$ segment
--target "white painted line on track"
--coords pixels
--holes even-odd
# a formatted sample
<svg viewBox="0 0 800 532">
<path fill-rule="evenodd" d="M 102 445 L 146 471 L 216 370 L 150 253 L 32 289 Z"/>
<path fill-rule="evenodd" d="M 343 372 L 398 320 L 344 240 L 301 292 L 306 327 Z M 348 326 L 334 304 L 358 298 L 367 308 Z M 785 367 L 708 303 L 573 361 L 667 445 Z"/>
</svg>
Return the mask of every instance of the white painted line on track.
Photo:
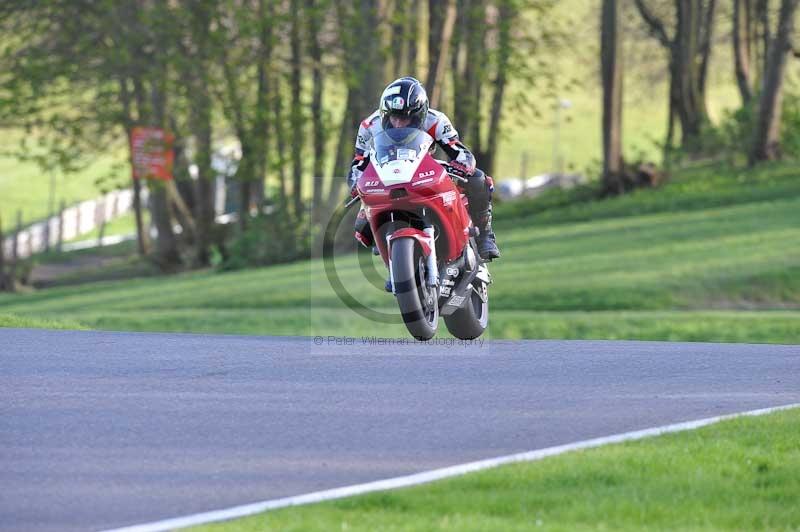
<svg viewBox="0 0 800 532">
<path fill-rule="evenodd" d="M 159 532 L 238 518 L 277 509 L 326 501 L 368 493 L 412 486 L 500 466 L 505 464 L 534 461 L 569 452 L 612 444 L 643 439 L 665 434 L 691 430 L 739 417 L 758 416 L 800 407 L 800 402 L 786 405 L 755 410 L 656 427 L 541 449 L 461 464 L 420 473 L 288 497 L 253 503 L 239 506 L 110 530 L 105 532 Z"/>
</svg>

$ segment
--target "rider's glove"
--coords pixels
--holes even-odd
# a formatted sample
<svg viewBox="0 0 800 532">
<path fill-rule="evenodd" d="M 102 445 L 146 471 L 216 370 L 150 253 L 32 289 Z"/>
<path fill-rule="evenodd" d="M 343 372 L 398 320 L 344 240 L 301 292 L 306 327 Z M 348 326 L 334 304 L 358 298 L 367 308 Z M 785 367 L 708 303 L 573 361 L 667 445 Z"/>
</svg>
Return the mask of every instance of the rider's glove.
<svg viewBox="0 0 800 532">
<path fill-rule="evenodd" d="M 352 166 L 348 178 L 348 183 L 351 189 L 350 191 L 351 197 L 354 197 L 358 194 L 356 189 L 358 181 L 363 173 L 364 172 L 355 166 Z"/>
<path fill-rule="evenodd" d="M 474 162 L 468 161 L 461 161 L 457 159 L 450 161 L 449 166 L 456 170 L 457 172 L 466 176 L 471 176 L 475 171 L 475 167 Z"/>
<path fill-rule="evenodd" d="M 356 166 L 352 166 L 348 178 L 348 182 L 351 186 L 355 186 L 355 185 L 361 177 L 364 172 Z"/>
<path fill-rule="evenodd" d="M 452 176 L 456 176 L 465 180 L 468 175 L 462 170 L 460 166 L 455 166 L 451 162 L 444 166 L 448 173 Z"/>
</svg>

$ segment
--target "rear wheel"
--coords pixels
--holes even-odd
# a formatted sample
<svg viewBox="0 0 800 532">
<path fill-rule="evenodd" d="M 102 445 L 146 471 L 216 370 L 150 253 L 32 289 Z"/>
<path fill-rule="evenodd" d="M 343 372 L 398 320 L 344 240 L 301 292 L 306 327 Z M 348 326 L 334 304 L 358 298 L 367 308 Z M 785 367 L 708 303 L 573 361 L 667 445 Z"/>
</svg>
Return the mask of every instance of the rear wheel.
<svg viewBox="0 0 800 532">
<path fill-rule="evenodd" d="M 464 307 L 459 309 L 449 316 L 444 316 L 445 323 L 449 332 L 458 339 L 471 340 L 477 338 L 482 335 L 488 325 L 489 308 L 488 301 L 488 287 L 486 283 L 477 278 L 473 282 L 469 294 L 469 300 Z"/>
<path fill-rule="evenodd" d="M 438 294 L 435 287 L 428 287 L 426 281 L 426 261 L 419 246 L 413 238 L 399 238 L 391 242 L 392 275 L 395 287 L 395 292 L 404 323 L 412 336 L 419 340 L 428 340 L 435 335 L 438 325 Z"/>
</svg>

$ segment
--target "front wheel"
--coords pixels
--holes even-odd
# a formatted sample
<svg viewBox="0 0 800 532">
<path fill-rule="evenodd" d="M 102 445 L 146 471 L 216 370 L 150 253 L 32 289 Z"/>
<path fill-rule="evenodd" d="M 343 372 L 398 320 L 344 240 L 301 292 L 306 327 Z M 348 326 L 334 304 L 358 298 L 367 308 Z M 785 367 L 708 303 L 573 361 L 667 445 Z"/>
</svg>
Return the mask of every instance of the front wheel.
<svg viewBox="0 0 800 532">
<path fill-rule="evenodd" d="M 469 295 L 469 300 L 464 307 L 459 309 L 448 316 L 444 316 L 445 323 L 449 332 L 457 338 L 465 340 L 471 340 L 477 338 L 482 335 L 488 325 L 489 308 L 488 299 L 488 287 L 486 283 L 476 277 L 472 284 Z"/>
<path fill-rule="evenodd" d="M 392 275 L 395 288 L 395 292 L 403 320 L 408 330 L 414 338 L 424 341 L 431 339 L 435 334 L 438 327 L 438 294 L 435 287 L 428 287 L 426 281 L 426 261 L 419 246 L 414 239 L 404 237 L 392 241 L 391 250 Z"/>
</svg>

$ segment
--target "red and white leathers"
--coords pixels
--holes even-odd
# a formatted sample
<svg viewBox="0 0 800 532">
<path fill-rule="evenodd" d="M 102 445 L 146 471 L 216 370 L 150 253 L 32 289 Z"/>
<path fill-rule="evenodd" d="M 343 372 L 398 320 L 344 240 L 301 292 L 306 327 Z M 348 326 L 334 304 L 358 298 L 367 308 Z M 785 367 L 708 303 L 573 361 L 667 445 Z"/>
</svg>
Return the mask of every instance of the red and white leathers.
<svg viewBox="0 0 800 532">
<path fill-rule="evenodd" d="M 467 147 L 460 141 L 458 133 L 447 116 L 439 111 L 430 108 L 427 113 L 423 128 L 436 142 L 450 158 L 450 165 L 462 173 L 468 180 L 462 187 L 469 200 L 469 209 L 472 220 L 481 232 L 477 240 L 481 255 L 487 259 L 498 258 L 499 254 L 491 226 L 492 211 L 491 206 L 491 194 L 494 188 L 492 178 L 476 168 L 475 157 Z M 369 164 L 369 155 L 370 145 L 374 136 L 383 130 L 380 111 L 376 111 L 360 123 L 355 145 L 355 153 L 348 179 L 351 190 Z M 356 220 L 355 237 L 366 246 L 371 246 L 372 236 L 364 213 L 360 212 Z"/>
<path fill-rule="evenodd" d="M 460 142 L 458 133 L 451 123 L 450 119 L 443 113 L 429 108 L 423 128 L 445 152 L 451 160 L 451 164 L 469 176 L 475 172 L 476 166 L 474 156 L 466 146 Z M 348 183 L 352 188 L 368 165 L 368 156 L 372 138 L 382 130 L 380 111 L 376 111 L 360 123 L 355 145 L 355 156 L 351 164 L 351 170 L 348 179 Z"/>
</svg>

